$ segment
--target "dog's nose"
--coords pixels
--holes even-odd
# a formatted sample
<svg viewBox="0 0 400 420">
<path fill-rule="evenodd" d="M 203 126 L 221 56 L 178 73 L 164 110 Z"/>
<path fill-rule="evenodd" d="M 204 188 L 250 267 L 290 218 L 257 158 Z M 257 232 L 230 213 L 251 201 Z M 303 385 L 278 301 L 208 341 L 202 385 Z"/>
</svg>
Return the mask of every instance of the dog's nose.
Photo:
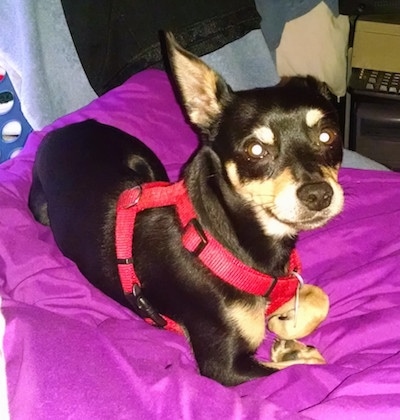
<svg viewBox="0 0 400 420">
<path fill-rule="evenodd" d="M 308 209 L 316 211 L 319 211 L 324 209 L 330 205 L 333 194 L 333 190 L 331 186 L 326 182 L 319 182 L 315 183 L 307 183 L 300 187 L 297 191 L 297 196 Z"/>
</svg>

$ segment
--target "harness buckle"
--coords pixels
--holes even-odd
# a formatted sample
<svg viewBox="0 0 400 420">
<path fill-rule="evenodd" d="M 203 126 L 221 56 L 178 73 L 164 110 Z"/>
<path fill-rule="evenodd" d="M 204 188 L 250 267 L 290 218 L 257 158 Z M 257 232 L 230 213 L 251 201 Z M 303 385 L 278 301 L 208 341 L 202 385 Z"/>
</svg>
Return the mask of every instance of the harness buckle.
<svg viewBox="0 0 400 420">
<path fill-rule="evenodd" d="M 157 327 L 164 328 L 167 324 L 167 322 L 154 308 L 143 295 L 140 286 L 136 285 L 133 286 L 133 290 L 131 294 L 125 294 L 125 296 L 128 301 L 134 309 L 136 313 L 144 319 L 148 318 L 152 320 Z"/>
<path fill-rule="evenodd" d="M 183 239 L 183 243 L 186 249 L 194 256 L 198 257 L 208 243 L 208 239 L 205 232 L 202 227 L 199 221 L 195 218 L 192 218 L 185 227 L 182 237 Z M 192 235 L 193 229 L 196 235 Z M 199 238 L 201 242 L 197 242 Z"/>
</svg>

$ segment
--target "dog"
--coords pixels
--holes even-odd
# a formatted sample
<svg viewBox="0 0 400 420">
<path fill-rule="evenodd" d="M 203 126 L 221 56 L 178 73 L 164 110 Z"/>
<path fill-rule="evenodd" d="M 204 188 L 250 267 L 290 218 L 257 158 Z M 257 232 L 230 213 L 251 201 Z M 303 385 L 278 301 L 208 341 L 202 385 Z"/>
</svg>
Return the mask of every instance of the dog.
<svg viewBox="0 0 400 420">
<path fill-rule="evenodd" d="M 345 199 L 337 178 L 342 158 L 342 140 L 336 111 L 329 99 L 326 86 L 311 77 L 296 77 L 284 80 L 277 86 L 234 92 L 223 78 L 197 57 L 180 46 L 171 33 L 166 34 L 166 43 L 171 70 L 178 94 L 190 122 L 198 131 L 202 144 L 184 168 L 181 182 L 170 184 L 164 167 L 154 153 L 139 140 L 115 128 L 90 120 L 57 129 L 43 139 L 35 159 L 29 205 L 36 220 L 51 227 L 56 241 L 64 255 L 74 261 L 89 281 L 113 299 L 158 326 L 182 331 L 188 338 L 201 374 L 229 386 L 269 375 L 284 367 L 299 363 L 325 363 L 318 350 L 296 340 L 312 332 L 326 317 L 329 307 L 328 296 L 316 286 L 302 285 L 301 266 L 295 246 L 299 231 L 318 228 L 340 213 Z M 255 353 L 265 336 L 266 327 L 277 334 L 269 363 L 256 360 Z"/>
</svg>

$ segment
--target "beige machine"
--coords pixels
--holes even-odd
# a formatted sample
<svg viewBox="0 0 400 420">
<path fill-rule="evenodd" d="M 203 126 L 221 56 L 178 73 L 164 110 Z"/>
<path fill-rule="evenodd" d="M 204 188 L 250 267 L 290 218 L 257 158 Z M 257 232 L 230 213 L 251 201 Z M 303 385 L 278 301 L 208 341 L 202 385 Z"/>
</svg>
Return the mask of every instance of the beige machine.
<svg viewBox="0 0 400 420">
<path fill-rule="evenodd" d="M 400 72 L 400 16 L 385 16 L 381 18 L 375 16 L 370 18 L 366 17 L 360 18 L 356 24 L 353 47 L 352 64 L 352 68 L 361 68 L 389 72 Z"/>
<path fill-rule="evenodd" d="M 386 16 L 361 17 L 357 20 L 355 28 L 350 69 L 349 92 L 347 96 L 346 113 L 346 122 L 348 129 L 349 148 L 385 165 L 391 169 L 400 171 L 400 15 L 384 15 Z"/>
</svg>

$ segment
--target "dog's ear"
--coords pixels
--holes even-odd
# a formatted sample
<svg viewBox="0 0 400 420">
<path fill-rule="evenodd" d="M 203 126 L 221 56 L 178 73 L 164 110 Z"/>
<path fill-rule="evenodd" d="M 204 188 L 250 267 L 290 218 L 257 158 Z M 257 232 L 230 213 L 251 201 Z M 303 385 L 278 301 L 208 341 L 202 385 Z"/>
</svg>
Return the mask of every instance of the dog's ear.
<svg viewBox="0 0 400 420">
<path fill-rule="evenodd" d="M 222 77 L 218 74 L 199 58 L 182 48 L 176 41 L 171 32 L 165 32 L 166 46 L 172 73 L 183 100 L 183 104 L 191 122 L 199 128 L 203 133 L 209 133 L 221 114 L 223 108 L 229 100 L 231 94 L 231 90 Z"/>
<path fill-rule="evenodd" d="M 332 95 L 328 85 L 324 82 L 317 79 L 313 76 L 308 75 L 306 76 L 297 76 L 287 77 L 283 76 L 279 84 L 281 86 L 288 85 L 288 84 L 307 87 L 314 89 L 327 99 L 330 100 L 332 99 Z"/>
<path fill-rule="evenodd" d="M 312 76 L 308 75 L 306 78 L 308 85 L 315 88 L 315 89 L 319 91 L 319 93 L 327 99 L 329 100 L 332 99 L 332 95 L 328 85 L 326 83 L 319 80 Z"/>
</svg>

